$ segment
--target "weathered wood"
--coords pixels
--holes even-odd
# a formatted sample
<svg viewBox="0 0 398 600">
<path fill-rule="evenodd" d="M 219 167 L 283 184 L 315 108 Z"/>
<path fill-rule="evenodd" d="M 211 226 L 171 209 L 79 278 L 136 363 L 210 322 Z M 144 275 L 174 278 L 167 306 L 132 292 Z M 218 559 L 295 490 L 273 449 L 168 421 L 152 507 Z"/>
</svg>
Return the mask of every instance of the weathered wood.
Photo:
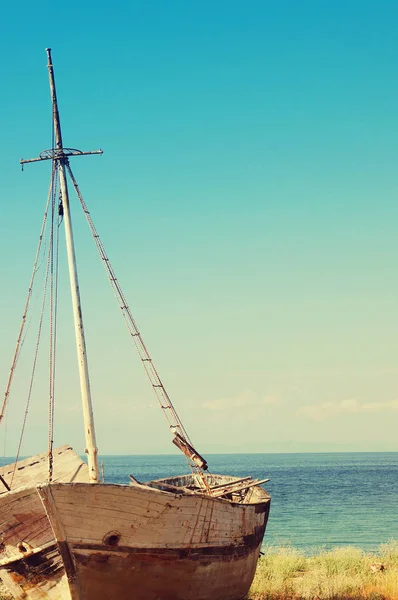
<svg viewBox="0 0 398 600">
<path fill-rule="evenodd" d="M 56 545 L 53 543 L 23 559 L 10 564 L 7 570 L 3 568 L 0 572 L 0 576 L 6 587 L 15 599 L 42 600 L 71 600 L 68 583 L 63 567 L 62 560 Z"/>
<path fill-rule="evenodd" d="M 261 488 L 254 486 L 252 504 L 236 503 L 202 494 L 177 494 L 144 485 L 120 486 L 79 484 L 43 484 L 38 487 L 38 492 L 44 501 L 55 535 L 64 539 L 72 555 L 83 600 L 137 600 L 217 600 L 240 600 L 249 589 L 254 572 L 268 515 L 270 496 Z M 179 484 L 182 478 L 175 478 Z"/>
<path fill-rule="evenodd" d="M 11 593 L 17 598 L 15 590 L 20 590 L 20 597 L 32 600 L 70 600 L 69 586 L 66 579 L 63 563 L 54 539 L 54 535 L 48 518 L 36 489 L 36 484 L 47 480 L 48 474 L 47 452 L 1 468 L 2 475 L 10 481 L 16 465 L 13 487 L 12 491 L 0 493 L 0 576 Z M 57 481 L 88 481 L 87 465 L 68 445 L 54 450 L 54 461 L 53 478 Z"/>
<path fill-rule="evenodd" d="M 250 502 L 237 503 L 200 492 L 177 494 L 175 490 L 195 485 L 192 474 L 153 482 L 157 487 L 149 487 L 151 483 L 129 486 L 70 483 L 41 484 L 38 488 L 23 488 L 0 495 L 0 530 L 7 541 L 0 554 L 0 573 L 7 573 L 6 578 L 19 587 L 29 600 L 131 600 L 133 589 L 135 600 L 216 600 L 237 600 L 245 595 L 251 583 L 269 511 L 269 495 L 255 484 L 249 489 Z M 242 485 L 247 487 L 248 481 L 228 476 L 210 475 L 208 481 L 210 486 L 218 486 L 218 492 Z M 54 570 L 46 571 L 51 551 L 57 558 L 50 563 L 60 566 Z M 36 579 L 32 576 L 36 567 L 30 561 L 38 561 L 39 569 Z M 22 552 L 18 545 L 22 540 L 25 545 Z"/>
<path fill-rule="evenodd" d="M 223 488 L 219 489 L 214 493 L 211 493 L 212 497 L 216 498 L 221 497 L 225 495 L 234 493 L 244 491 L 252 487 L 257 486 L 269 481 L 269 478 L 262 480 L 255 480 L 249 483 L 245 482 L 238 484 L 235 486 L 231 484 Z"/>
<path fill-rule="evenodd" d="M 130 473 L 129 477 L 132 483 L 136 485 L 142 485 L 142 483 L 131 474 Z"/>
<path fill-rule="evenodd" d="M 27 598 L 26 592 L 24 592 L 19 584 L 15 582 L 12 576 L 9 572 L 3 570 L 0 574 L 1 581 L 8 592 L 12 594 L 12 597 L 16 600 L 22 600 Z"/>
<path fill-rule="evenodd" d="M 24 557 L 31 552 L 28 549 L 40 548 L 53 540 L 51 528 L 35 488 L 20 488 L 19 490 L 0 496 L 0 531 L 2 544 L 0 550 L 0 566 L 7 565 L 10 561 Z"/>
<path fill-rule="evenodd" d="M 183 486 L 178 486 L 167 483 L 161 483 L 157 482 L 146 486 L 149 487 L 154 488 L 170 492 L 177 494 L 192 494 L 203 493 L 203 490 L 193 490 Z M 136 485 L 136 481 L 130 474 L 130 478 L 135 486 Z M 142 483 L 138 485 L 143 485 Z"/>
<path fill-rule="evenodd" d="M 10 491 L 10 488 L 2 476 L 0 474 L 0 482 L 3 484 L 7 491 Z"/>
<path fill-rule="evenodd" d="M 68 545 L 62 523 L 59 517 L 50 486 L 46 486 L 42 490 L 39 486 L 38 492 L 52 529 L 63 564 L 68 581 L 70 590 L 71 600 L 82 600 L 82 596 L 79 587 L 79 583 L 76 576 L 76 572 L 70 549 Z"/>
<path fill-rule="evenodd" d="M 248 476 L 243 478 L 234 480 L 226 484 L 224 483 L 216 485 L 210 487 L 210 491 L 212 491 L 222 487 L 228 487 L 229 485 L 233 485 L 237 484 L 241 482 L 252 480 L 252 476 Z"/>
<path fill-rule="evenodd" d="M 210 542 L 222 545 L 229 544 L 231 539 L 238 539 L 242 534 L 242 515 L 250 512 L 252 520 L 246 525 L 252 529 L 261 524 L 264 515 L 255 514 L 254 507 L 243 506 L 238 508 L 230 503 L 207 497 L 185 496 L 178 496 L 156 489 L 111 485 L 93 487 L 84 484 L 62 485 L 64 484 L 51 485 L 54 500 L 68 540 L 74 542 L 86 537 L 101 543 L 103 538 L 107 533 L 106 524 L 118 523 L 117 527 L 126 545 L 150 547 L 159 547 L 166 544 L 188 547 L 194 544 L 204 545 Z M 39 490 L 40 495 L 48 487 L 45 483 Z M 109 526 L 109 530 L 116 528 Z"/>
<path fill-rule="evenodd" d="M 84 482 L 88 481 L 88 472 L 86 463 L 76 454 L 70 446 L 66 445 L 58 448 L 53 451 L 53 481 L 74 482 Z M 13 490 L 23 486 L 35 485 L 48 480 L 48 453 L 46 452 L 17 462 L 12 487 Z M 15 464 L 11 463 L 0 468 L 0 476 L 4 479 L 8 486 L 10 486 Z M 5 489 L 0 491 L 0 495 L 7 492 Z"/>
</svg>

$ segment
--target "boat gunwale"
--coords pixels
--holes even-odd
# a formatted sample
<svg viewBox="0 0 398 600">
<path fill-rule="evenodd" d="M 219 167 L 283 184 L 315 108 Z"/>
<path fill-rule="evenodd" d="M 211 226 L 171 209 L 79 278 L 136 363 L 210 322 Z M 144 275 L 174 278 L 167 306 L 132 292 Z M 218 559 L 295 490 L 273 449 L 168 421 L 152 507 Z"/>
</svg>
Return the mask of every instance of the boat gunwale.
<svg viewBox="0 0 398 600">
<path fill-rule="evenodd" d="M 178 493 L 161 489 L 147 485 L 149 482 L 137 484 L 97 483 L 99 484 L 84 482 L 43 482 L 34 486 L 37 490 L 50 488 L 57 486 L 75 486 L 79 487 L 86 486 L 93 486 L 103 488 L 132 489 L 140 489 L 167 496 L 168 497 L 172 496 L 175 498 L 187 497 L 188 498 L 202 498 L 219 502 L 238 507 L 249 506 L 256 506 L 268 504 L 270 502 L 271 498 L 267 491 L 259 485 L 253 486 L 252 490 L 259 490 L 264 497 L 257 501 L 251 502 L 238 502 L 220 497 L 214 497 L 209 494 L 199 492 L 187 493 Z"/>
<path fill-rule="evenodd" d="M 258 485 L 252 486 L 252 490 L 261 490 L 261 494 L 264 497 L 259 500 L 252 502 L 235 502 L 235 501 L 220 497 L 215 497 L 210 494 L 202 493 L 199 491 L 191 491 L 197 497 L 202 497 L 211 498 L 215 500 L 223 500 L 231 504 L 235 504 L 241 506 L 245 506 L 263 504 L 269 502 L 271 498 L 270 494 L 260 484 Z M 152 483 L 161 485 L 169 483 L 174 479 L 188 479 L 193 477 L 192 474 L 185 474 L 183 475 L 178 475 L 149 481 L 142 484 L 153 489 L 160 489 L 155 487 L 150 486 Z M 225 475 L 212 473 L 209 478 L 219 478 L 221 479 L 228 478 L 228 483 L 238 482 L 242 480 L 241 476 Z M 168 490 L 160 490 L 164 492 Z M 180 496 L 184 494 L 176 494 Z"/>
</svg>

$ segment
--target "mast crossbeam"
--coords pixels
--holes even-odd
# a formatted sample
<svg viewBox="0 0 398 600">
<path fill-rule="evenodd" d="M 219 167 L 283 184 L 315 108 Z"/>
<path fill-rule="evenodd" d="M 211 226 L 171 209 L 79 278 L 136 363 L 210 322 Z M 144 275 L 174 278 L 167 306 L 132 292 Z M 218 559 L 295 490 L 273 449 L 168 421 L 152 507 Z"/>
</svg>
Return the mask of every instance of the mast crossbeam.
<svg viewBox="0 0 398 600">
<path fill-rule="evenodd" d="M 29 163 L 38 162 L 46 160 L 57 160 L 64 159 L 70 156 L 93 155 L 103 155 L 103 150 L 101 149 L 93 151 L 82 151 L 77 149 L 67 148 L 52 148 L 54 149 L 43 150 L 39 155 L 39 157 L 30 159 L 21 159 L 19 164 L 23 165 Z"/>
</svg>

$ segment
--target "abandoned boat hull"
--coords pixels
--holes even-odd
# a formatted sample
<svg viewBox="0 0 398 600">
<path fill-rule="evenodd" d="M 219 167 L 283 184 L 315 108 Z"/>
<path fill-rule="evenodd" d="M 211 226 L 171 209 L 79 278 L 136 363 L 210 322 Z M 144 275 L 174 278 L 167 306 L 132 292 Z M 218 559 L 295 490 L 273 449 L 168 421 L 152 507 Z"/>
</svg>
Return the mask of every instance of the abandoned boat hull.
<svg viewBox="0 0 398 600">
<path fill-rule="evenodd" d="M 182 476 L 165 480 L 130 486 L 81 483 L 56 483 L 20 488 L 0 495 L 1 534 L 0 559 L 0 577 L 11 594 L 18 600 L 131 600 L 133 589 L 135 600 L 220 600 L 240 600 L 247 592 L 252 582 L 269 512 L 270 498 L 262 488 L 256 486 L 247 491 L 244 504 L 191 491 L 187 486 L 193 476 Z M 59 450 L 57 473 L 69 482 L 87 479 L 87 469 L 81 466 L 81 459 L 69 448 Z M 42 461 L 30 459 L 21 465 L 25 484 L 42 466 Z M 232 484 L 237 478 L 212 475 L 211 485 Z M 163 489 L 174 485 L 180 493 L 172 493 Z M 5 477 L 11 472 L 8 466 Z"/>
<path fill-rule="evenodd" d="M 138 600 L 210 600 L 240 600 L 247 593 L 253 578 L 268 516 L 270 500 L 263 488 L 254 489 L 259 498 L 252 504 L 240 504 L 204 495 L 175 494 L 146 486 L 93 485 L 89 484 L 47 484 L 37 486 L 62 556 L 71 591 L 71 598 L 81 600 L 126 600 L 132 597 Z"/>
</svg>

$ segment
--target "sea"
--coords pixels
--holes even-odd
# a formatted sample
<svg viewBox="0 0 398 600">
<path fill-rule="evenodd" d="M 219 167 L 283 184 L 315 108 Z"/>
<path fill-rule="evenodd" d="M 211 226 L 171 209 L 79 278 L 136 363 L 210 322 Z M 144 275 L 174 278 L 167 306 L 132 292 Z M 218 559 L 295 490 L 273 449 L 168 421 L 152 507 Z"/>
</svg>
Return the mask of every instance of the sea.
<svg viewBox="0 0 398 600">
<path fill-rule="evenodd" d="M 376 551 L 380 545 L 398 539 L 398 452 L 382 453 L 312 453 L 278 454 L 224 454 L 206 455 L 211 473 L 243 477 L 249 475 L 259 479 L 271 479 L 263 486 L 271 494 L 271 509 L 263 545 L 274 547 L 295 547 L 306 553 L 312 553 L 323 549 L 328 550 L 341 546 L 355 546 L 367 551 Z M 99 459 L 104 461 L 105 481 L 111 483 L 128 483 L 130 473 L 142 482 L 187 472 L 186 460 L 182 455 L 105 456 Z"/>
<path fill-rule="evenodd" d="M 321 549 L 329 550 L 341 546 L 354 546 L 367 551 L 377 551 L 380 545 L 398 539 L 398 452 L 378 453 L 312 453 L 278 454 L 224 454 L 206 455 L 210 471 L 215 474 L 224 474 L 242 477 L 249 475 L 259 479 L 271 479 L 264 486 L 271 495 L 271 510 L 264 540 L 264 547 L 295 547 L 307 554 L 317 552 Z M 129 474 L 143 482 L 188 472 L 187 464 L 183 455 L 99 456 L 104 465 L 104 476 L 107 483 L 129 484 Z M 1 458 L 0 465 L 13 460 Z"/>
</svg>

